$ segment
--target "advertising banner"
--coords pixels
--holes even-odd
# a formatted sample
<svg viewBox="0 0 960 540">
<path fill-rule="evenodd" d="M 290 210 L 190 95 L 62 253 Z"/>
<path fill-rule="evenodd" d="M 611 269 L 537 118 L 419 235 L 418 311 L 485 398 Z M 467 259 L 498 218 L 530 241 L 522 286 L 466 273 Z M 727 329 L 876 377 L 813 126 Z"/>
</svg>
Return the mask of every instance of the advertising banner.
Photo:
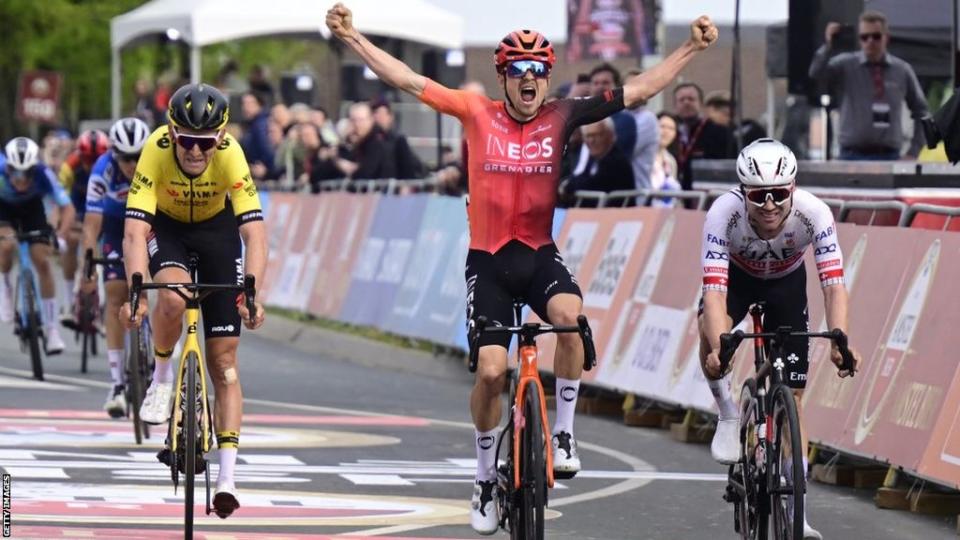
<svg viewBox="0 0 960 540">
<path fill-rule="evenodd" d="M 571 0 L 567 2 L 568 10 L 567 61 L 574 62 L 585 60 L 600 60 L 609 61 L 619 58 L 640 58 L 644 55 L 653 54 L 656 48 L 656 18 L 657 8 L 655 0 Z"/>
<path fill-rule="evenodd" d="M 354 264 L 362 246 L 380 198 L 378 194 L 364 195 L 345 193 L 332 193 L 324 196 L 329 198 L 330 205 L 326 213 L 330 216 L 325 223 L 325 233 L 321 235 L 316 251 L 308 259 L 306 275 L 312 276 L 312 287 L 309 296 L 308 311 L 317 316 L 327 318 L 335 318 L 340 312 L 341 306 L 348 292 Z"/>
<path fill-rule="evenodd" d="M 396 293 L 399 289 L 412 255 L 414 244 L 419 232 L 427 202 L 432 197 L 427 194 L 395 197 L 382 197 L 377 207 L 368 233 L 354 265 L 350 287 L 340 311 L 339 319 L 353 324 L 379 326 L 392 309 Z"/>
<path fill-rule="evenodd" d="M 451 339 L 452 329 L 465 303 L 465 286 L 462 272 L 466 255 L 461 243 L 466 229 L 466 215 L 464 203 L 459 198 L 433 197 L 428 200 L 419 233 L 413 248 L 412 257 L 391 309 L 383 321 L 383 327 L 392 333 L 424 338 L 438 338 L 445 343 Z M 461 270 L 459 282 L 460 286 L 453 285 L 457 268 Z M 441 293 L 441 281 L 447 278 L 446 294 Z M 429 313 L 437 313 L 437 321 L 430 321 Z"/>
<path fill-rule="evenodd" d="M 299 218 L 299 208 L 302 201 L 308 200 L 306 197 L 290 193 L 272 193 L 270 197 L 270 209 L 265 215 L 265 224 L 267 228 L 269 255 L 265 276 L 262 284 L 258 284 L 258 294 L 262 302 L 276 306 L 274 290 L 279 287 L 279 279 L 287 251 L 288 245 L 292 238 L 288 231 L 297 225 Z"/>
</svg>

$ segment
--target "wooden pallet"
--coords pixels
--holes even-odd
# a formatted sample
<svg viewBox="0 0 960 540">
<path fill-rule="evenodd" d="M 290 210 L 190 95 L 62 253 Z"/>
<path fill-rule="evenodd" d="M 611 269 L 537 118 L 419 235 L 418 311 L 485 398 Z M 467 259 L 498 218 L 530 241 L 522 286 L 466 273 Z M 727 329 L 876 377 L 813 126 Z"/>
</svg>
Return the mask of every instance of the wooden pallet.
<svg viewBox="0 0 960 540">
<path fill-rule="evenodd" d="M 909 510 L 911 504 L 908 495 L 909 490 L 905 488 L 889 487 L 882 487 L 877 490 L 874 499 L 876 507 L 884 509 L 901 510 Z"/>
<path fill-rule="evenodd" d="M 814 464 L 811 473 L 811 478 L 818 482 L 831 485 L 859 488 L 879 488 L 883 485 L 887 472 L 886 468 L 867 466 L 860 466 L 845 464 L 826 465 L 822 464 Z"/>
<path fill-rule="evenodd" d="M 581 414 L 618 417 L 622 415 L 622 398 L 600 397 L 587 397 L 581 396 L 577 402 L 576 412 Z"/>
</svg>

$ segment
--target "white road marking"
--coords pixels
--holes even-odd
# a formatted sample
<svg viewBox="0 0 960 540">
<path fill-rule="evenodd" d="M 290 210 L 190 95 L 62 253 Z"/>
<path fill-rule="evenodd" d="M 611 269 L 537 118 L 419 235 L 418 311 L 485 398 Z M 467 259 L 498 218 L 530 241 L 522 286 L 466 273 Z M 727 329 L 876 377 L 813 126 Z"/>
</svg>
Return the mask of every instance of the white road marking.
<svg viewBox="0 0 960 540">
<path fill-rule="evenodd" d="M 416 485 L 412 482 L 404 479 L 398 475 L 370 474 L 342 474 L 338 476 L 351 482 L 355 485 L 397 486 L 411 486 Z"/>
<path fill-rule="evenodd" d="M 31 378 L 15 377 L 0 375 L 0 388 L 12 388 L 59 391 L 67 391 L 74 392 L 82 391 L 84 390 L 74 385 L 60 384 L 47 381 L 39 381 Z M 24 375 L 31 376 L 29 372 L 23 371 Z"/>
</svg>

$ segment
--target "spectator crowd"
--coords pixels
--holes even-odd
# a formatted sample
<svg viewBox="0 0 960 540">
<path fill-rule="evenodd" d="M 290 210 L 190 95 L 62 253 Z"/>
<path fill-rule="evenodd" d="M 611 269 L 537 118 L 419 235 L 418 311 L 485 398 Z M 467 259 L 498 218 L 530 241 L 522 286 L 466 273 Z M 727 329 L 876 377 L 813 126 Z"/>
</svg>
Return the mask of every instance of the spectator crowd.
<svg viewBox="0 0 960 540">
<path fill-rule="evenodd" d="M 266 69 L 255 65 L 244 79 L 235 62 L 229 61 L 213 82 L 229 95 L 235 110 L 227 129 L 240 142 L 255 180 L 264 188 L 320 191 L 322 183 L 333 180 L 388 179 L 407 180 L 429 178 L 439 192 L 457 196 L 468 191 L 466 159 L 469 153 L 465 140 L 456 149 L 444 145 L 440 162 L 429 171 L 411 148 L 406 136 L 398 130 L 392 103 L 384 99 L 350 104 L 344 118 L 337 119 L 322 108 L 302 103 L 282 103 Z M 767 135 L 758 122 L 748 119 L 738 124 L 733 120 L 730 93 L 719 89 L 707 93 L 695 82 L 685 81 L 676 85 L 666 100 L 670 110 L 652 111 L 643 105 L 620 112 L 603 121 L 580 127 L 567 142 L 560 191 L 560 204 L 574 205 L 576 192 L 634 190 L 676 191 L 693 189 L 692 164 L 697 159 L 734 159 L 740 147 Z M 924 97 L 911 66 L 888 52 L 889 28 L 882 13 L 870 11 L 861 14 L 858 29 L 860 51 L 836 54 L 832 45 L 841 25 L 828 23 L 823 46 L 817 51 L 808 73 L 840 102 L 839 159 L 887 159 L 916 158 L 924 139 L 918 127 L 906 146 L 899 111 L 906 105 L 915 120 L 928 115 Z M 639 68 L 622 73 L 610 63 L 602 63 L 570 82 L 555 81 L 549 100 L 601 95 L 641 73 Z M 177 84 L 139 80 L 135 86 L 134 113 L 153 127 L 165 121 L 166 103 Z M 57 167 L 70 134 L 52 130 L 44 147 L 47 161 Z M 481 83 L 470 81 L 460 87 L 468 92 L 486 93 Z"/>
</svg>

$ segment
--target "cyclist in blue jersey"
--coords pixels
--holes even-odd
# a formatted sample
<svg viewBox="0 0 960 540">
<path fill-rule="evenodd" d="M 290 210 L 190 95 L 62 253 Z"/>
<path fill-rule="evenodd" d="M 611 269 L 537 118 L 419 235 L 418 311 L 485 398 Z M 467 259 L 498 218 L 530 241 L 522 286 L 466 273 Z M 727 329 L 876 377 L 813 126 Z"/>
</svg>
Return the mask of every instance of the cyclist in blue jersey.
<svg viewBox="0 0 960 540">
<path fill-rule="evenodd" d="M 104 286 L 106 294 L 106 307 L 105 320 L 107 339 L 107 357 L 113 383 L 103 408 L 113 418 L 123 417 L 126 413 L 124 359 L 124 329 L 119 318 L 120 307 L 128 297 L 126 277 L 122 264 L 122 245 L 127 194 L 143 147 L 151 132 L 144 122 L 135 118 L 125 118 L 115 122 L 108 132 L 112 150 L 101 155 L 92 167 L 86 191 L 82 244 L 84 254 L 88 249 L 97 254 L 98 242 L 103 254 L 97 258 L 115 259 L 119 264 L 104 267 Z M 83 277 L 82 290 L 87 294 L 94 292 L 97 286 L 97 274 L 90 279 Z"/>
<path fill-rule="evenodd" d="M 56 233 L 60 239 L 64 238 L 72 226 L 76 213 L 68 195 L 58 181 L 56 176 L 39 158 L 39 148 L 33 140 L 25 137 L 18 137 L 10 140 L 0 161 L 0 236 L 10 239 L 18 231 L 50 231 L 42 199 L 48 195 L 60 209 L 60 221 Z M 30 247 L 30 255 L 38 276 L 41 300 L 41 311 L 46 339 L 46 354 L 51 355 L 63 352 L 64 344 L 56 324 L 56 289 L 50 263 L 51 247 L 42 239 L 35 239 Z M 0 321 L 9 322 L 14 318 L 11 272 L 17 241 L 0 241 Z"/>
</svg>

